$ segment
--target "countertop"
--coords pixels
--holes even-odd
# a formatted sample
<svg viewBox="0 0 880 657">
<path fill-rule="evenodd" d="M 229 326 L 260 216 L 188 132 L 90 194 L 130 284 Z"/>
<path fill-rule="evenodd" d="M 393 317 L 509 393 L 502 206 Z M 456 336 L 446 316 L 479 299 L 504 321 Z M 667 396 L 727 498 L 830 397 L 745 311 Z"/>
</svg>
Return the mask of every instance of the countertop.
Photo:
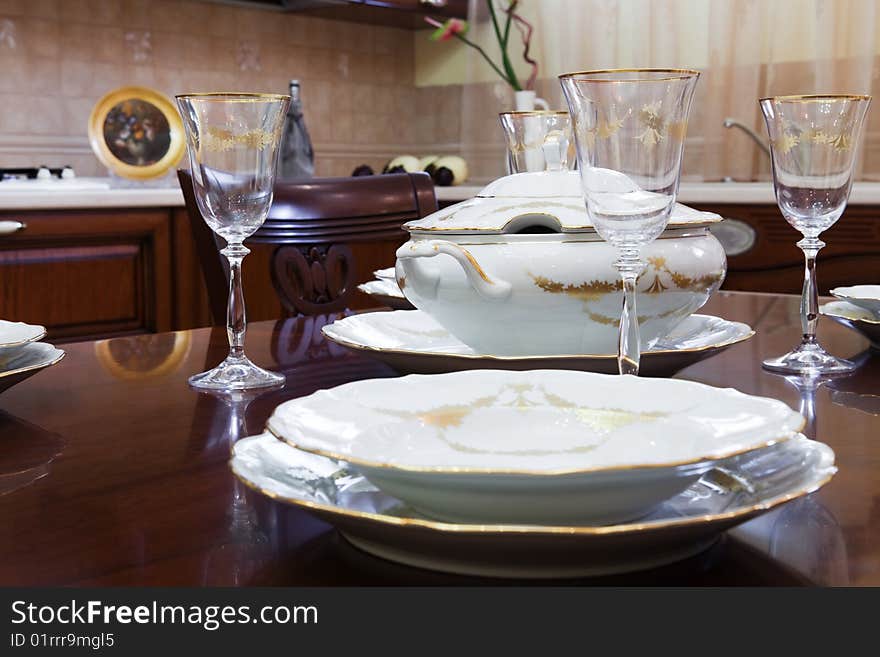
<svg viewBox="0 0 880 657">
<path fill-rule="evenodd" d="M 0 210 L 28 210 L 157 207 L 182 207 L 185 203 L 178 187 L 112 187 L 107 179 L 93 178 L 79 178 L 68 184 L 62 181 L 55 182 L 53 186 L 21 186 L 4 188 L 5 183 L 0 183 Z M 682 182 L 678 200 L 687 204 L 710 203 L 751 204 L 775 204 L 772 187 L 769 182 Z M 880 182 L 856 182 L 853 186 L 849 205 L 880 204 Z M 464 185 L 453 187 L 436 187 L 437 198 L 441 201 L 460 201 L 475 196 L 482 189 L 483 185 Z"/>
</svg>

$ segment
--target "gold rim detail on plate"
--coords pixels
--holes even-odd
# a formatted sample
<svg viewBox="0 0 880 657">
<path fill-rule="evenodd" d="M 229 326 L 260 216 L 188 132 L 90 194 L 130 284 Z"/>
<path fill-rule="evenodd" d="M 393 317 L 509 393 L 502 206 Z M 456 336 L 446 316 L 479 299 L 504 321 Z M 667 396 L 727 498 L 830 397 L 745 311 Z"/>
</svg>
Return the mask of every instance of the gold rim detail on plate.
<svg viewBox="0 0 880 657">
<path fill-rule="evenodd" d="M 837 467 L 831 464 L 831 472 L 819 480 L 780 497 L 739 509 L 716 514 L 709 514 L 663 521 L 643 522 L 602 526 L 577 526 L 481 524 L 450 523 L 418 518 L 408 518 L 356 510 L 280 495 L 263 488 L 241 475 L 234 466 L 234 457 L 228 460 L 234 476 L 249 488 L 274 500 L 300 507 L 330 514 L 402 527 L 409 526 L 419 527 L 443 533 L 482 534 L 575 535 L 612 535 L 642 532 L 731 520 L 757 512 L 771 509 L 817 491 L 830 481 L 837 472 Z"/>
<path fill-rule="evenodd" d="M 0 371 L 0 378 L 28 372 L 33 370 L 40 369 L 54 365 L 61 361 L 65 357 L 66 353 L 64 350 L 58 350 L 61 352 L 59 356 L 50 362 L 37 364 L 34 365 L 7 371 Z"/>
<path fill-rule="evenodd" d="M 40 340 L 47 335 L 47 331 L 44 327 L 42 333 L 34 337 L 25 340 L 21 340 L 16 342 L 0 343 L 0 349 L 4 349 L 11 348 L 19 346 L 25 346 L 29 344 Z"/>
<path fill-rule="evenodd" d="M 101 98 L 93 108 L 88 122 L 88 136 L 93 151 L 100 161 L 109 169 L 121 177 L 138 180 L 152 179 L 165 175 L 181 158 L 185 150 L 185 141 L 182 120 L 173 103 L 163 94 L 151 88 L 132 86 L 112 91 Z M 168 150 L 161 159 L 151 165 L 137 166 L 124 162 L 114 155 L 107 145 L 104 136 L 104 124 L 109 113 L 113 108 L 127 100 L 142 101 L 153 106 L 161 112 L 169 126 L 170 140 Z"/>
<path fill-rule="evenodd" d="M 870 319 L 844 314 L 840 311 L 830 310 L 826 309 L 828 304 L 823 304 L 820 308 L 820 313 L 829 317 L 844 319 L 853 322 L 860 322 L 868 324 L 876 325 L 880 324 L 880 319 Z M 866 309 L 858 308 L 867 313 L 871 312 Z M 847 303 L 851 303 L 841 298 L 840 301 Z"/>
</svg>

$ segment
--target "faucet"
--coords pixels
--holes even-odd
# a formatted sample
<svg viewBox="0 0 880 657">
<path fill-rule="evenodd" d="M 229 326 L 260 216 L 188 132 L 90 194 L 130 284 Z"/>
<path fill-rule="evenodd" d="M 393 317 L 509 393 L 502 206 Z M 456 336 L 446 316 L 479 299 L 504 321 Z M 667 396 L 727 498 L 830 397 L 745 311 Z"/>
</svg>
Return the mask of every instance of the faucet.
<svg viewBox="0 0 880 657">
<path fill-rule="evenodd" d="M 728 117 L 723 120 L 723 126 L 726 128 L 738 128 L 748 135 L 769 158 L 771 155 L 768 144 L 748 126 L 733 118 Z"/>
</svg>

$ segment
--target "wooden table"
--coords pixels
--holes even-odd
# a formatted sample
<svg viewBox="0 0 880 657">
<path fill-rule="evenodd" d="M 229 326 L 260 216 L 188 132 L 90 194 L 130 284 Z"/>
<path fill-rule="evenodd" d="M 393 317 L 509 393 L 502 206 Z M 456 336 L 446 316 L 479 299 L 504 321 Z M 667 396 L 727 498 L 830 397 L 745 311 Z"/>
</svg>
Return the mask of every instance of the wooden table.
<svg viewBox="0 0 880 657">
<path fill-rule="evenodd" d="M 275 504 L 238 487 L 226 464 L 232 441 L 260 431 L 274 406 L 284 400 L 355 379 L 395 375 L 390 369 L 325 342 L 319 330 L 324 318 L 308 318 L 250 325 L 247 351 L 257 363 L 286 373 L 286 388 L 241 402 L 195 392 L 187 387 L 186 377 L 218 362 L 226 352 L 226 330 L 206 329 L 65 345 L 67 356 L 61 363 L 0 395 L 0 585 L 228 585 L 463 584 L 499 582 L 433 573 L 386 562 L 352 548 L 327 525 L 298 510 Z M 815 417 L 807 433 L 833 446 L 840 472 L 818 493 L 742 525 L 704 554 L 660 569 L 578 583 L 692 585 L 880 585 L 880 356 L 870 357 L 865 339 L 825 318 L 820 323 L 820 339 L 833 354 L 865 360 L 854 375 L 825 383 L 815 393 Z M 758 332 L 753 339 L 683 371 L 677 376 L 778 398 L 798 408 L 802 395 L 787 379 L 761 370 L 761 358 L 786 352 L 799 337 L 798 298 L 744 293 L 720 293 L 703 311 L 750 323 Z"/>
</svg>

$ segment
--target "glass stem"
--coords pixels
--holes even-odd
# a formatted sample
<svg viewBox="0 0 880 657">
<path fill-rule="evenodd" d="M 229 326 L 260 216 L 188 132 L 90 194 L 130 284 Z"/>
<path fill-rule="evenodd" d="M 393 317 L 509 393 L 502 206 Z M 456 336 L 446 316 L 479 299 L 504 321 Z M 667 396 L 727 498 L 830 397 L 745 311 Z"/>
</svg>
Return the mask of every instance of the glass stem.
<svg viewBox="0 0 880 657">
<path fill-rule="evenodd" d="M 816 258 L 820 249 L 824 247 L 825 243 L 815 237 L 806 237 L 797 243 L 805 255 L 805 268 L 801 304 L 802 344 L 816 344 L 816 329 L 819 315 L 818 306 L 818 291 L 816 275 Z"/>
<path fill-rule="evenodd" d="M 241 267 L 243 259 L 251 251 L 241 243 L 230 243 L 220 252 L 227 258 L 229 265 L 229 290 L 227 312 L 227 332 L 230 349 L 229 357 L 239 359 L 244 358 L 244 345 L 246 330 L 246 316 L 244 294 L 241 273 Z"/>
<path fill-rule="evenodd" d="M 640 259 L 639 249 L 626 248 L 621 250 L 615 266 L 621 275 L 623 291 L 623 304 L 619 329 L 618 358 L 619 374 L 639 375 L 640 343 L 639 325 L 636 304 L 636 286 L 637 278 L 645 266 Z"/>
</svg>

